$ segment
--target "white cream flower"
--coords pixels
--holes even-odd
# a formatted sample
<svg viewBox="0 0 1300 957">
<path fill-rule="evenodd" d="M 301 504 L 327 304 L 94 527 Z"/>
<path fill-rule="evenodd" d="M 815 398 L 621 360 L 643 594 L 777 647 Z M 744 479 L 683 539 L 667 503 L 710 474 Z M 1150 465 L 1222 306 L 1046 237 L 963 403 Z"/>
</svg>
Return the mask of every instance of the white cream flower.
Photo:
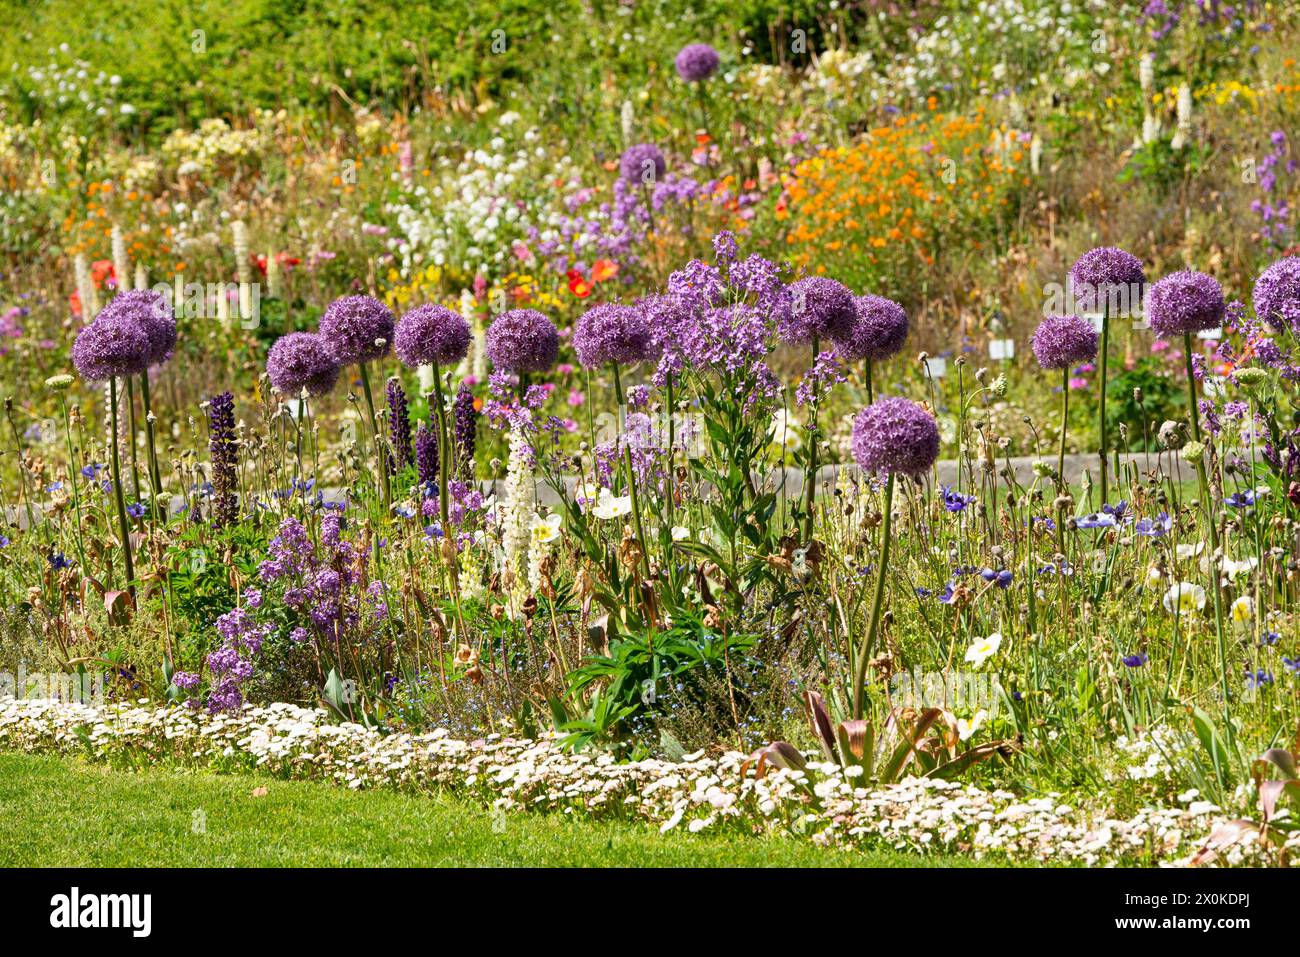
<svg viewBox="0 0 1300 957">
<path fill-rule="evenodd" d="M 1249 623 L 1254 618 L 1254 602 L 1251 597 L 1243 595 L 1235 600 L 1232 604 L 1230 610 L 1232 619 L 1235 623 L 1244 625 Z"/>
<path fill-rule="evenodd" d="M 1188 582 L 1179 582 L 1169 588 L 1163 598 L 1163 607 L 1169 612 L 1189 613 L 1203 609 L 1206 603 L 1206 593 L 1204 587 Z"/>
<path fill-rule="evenodd" d="M 606 489 L 602 489 L 602 493 L 598 504 L 591 510 L 591 514 L 602 520 L 609 520 L 621 518 L 630 514 L 632 510 L 630 495 L 620 496 L 615 496 Z"/>
<path fill-rule="evenodd" d="M 560 534 L 561 517 L 557 512 L 546 516 L 536 516 L 530 526 L 532 544 L 536 546 L 546 545 L 556 540 Z"/>
<path fill-rule="evenodd" d="M 963 741 L 969 740 L 983 725 L 988 717 L 988 713 L 986 709 L 979 709 L 969 721 L 964 718 L 957 718 L 957 724 L 959 739 Z"/>
<path fill-rule="evenodd" d="M 977 668 L 983 665 L 986 660 L 997 652 L 1002 641 L 1002 637 L 998 632 L 983 638 L 975 640 L 967 649 L 964 660 Z"/>
</svg>

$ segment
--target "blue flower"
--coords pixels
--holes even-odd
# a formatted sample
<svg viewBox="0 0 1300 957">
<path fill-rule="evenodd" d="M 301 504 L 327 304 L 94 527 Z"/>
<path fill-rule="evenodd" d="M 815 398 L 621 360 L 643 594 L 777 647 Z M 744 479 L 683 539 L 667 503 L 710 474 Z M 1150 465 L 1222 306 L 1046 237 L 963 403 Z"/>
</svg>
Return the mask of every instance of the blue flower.
<svg viewBox="0 0 1300 957">
<path fill-rule="evenodd" d="M 63 553 L 57 551 L 52 548 L 47 557 L 48 562 L 54 570 L 60 570 L 68 568 L 72 565 L 71 561 L 67 559 Z"/>
<path fill-rule="evenodd" d="M 944 591 L 938 596 L 938 601 L 945 604 L 948 604 L 952 602 L 955 582 L 949 582 L 945 587 Z"/>
<path fill-rule="evenodd" d="M 0 548 L 6 547 L 10 544 L 11 540 L 6 536 L 0 534 Z"/>
<path fill-rule="evenodd" d="M 985 568 L 980 573 L 982 578 L 987 582 L 996 583 L 997 587 L 1004 589 L 1010 586 L 1013 580 L 1013 573 L 1008 570 L 995 571 L 991 568 Z"/>
<path fill-rule="evenodd" d="M 1245 508 L 1253 506 L 1256 500 L 1256 494 L 1251 489 L 1243 492 L 1237 492 L 1229 496 L 1225 500 L 1225 504 L 1230 507 L 1237 508 Z"/>
<path fill-rule="evenodd" d="M 1246 685 L 1248 689 L 1257 689 L 1265 685 L 1272 684 L 1274 679 L 1272 674 L 1264 669 L 1259 669 L 1253 672 L 1248 666 L 1246 669 Z"/>
<path fill-rule="evenodd" d="M 1088 529 L 1097 528 L 1113 528 L 1117 526 L 1118 522 L 1115 516 L 1111 514 L 1103 512 L 1104 513 L 1094 513 L 1081 517 L 1076 520 L 1076 524 L 1078 528 Z"/>
<path fill-rule="evenodd" d="M 1104 504 L 1102 507 L 1102 512 L 1113 517 L 1118 522 L 1122 522 L 1126 517 L 1128 510 L 1128 505 L 1127 501 L 1122 500 L 1114 504 Z"/>
<path fill-rule="evenodd" d="M 1294 674 L 1300 674 L 1300 658 L 1293 658 L 1283 657 L 1282 660 L 1284 665 Z"/>
<path fill-rule="evenodd" d="M 126 507 L 127 514 L 134 518 L 142 518 L 146 513 L 146 507 L 143 502 L 138 501 Z"/>
<path fill-rule="evenodd" d="M 1134 531 L 1140 536 L 1156 538 L 1162 537 L 1173 529 L 1173 521 L 1167 512 L 1162 512 L 1154 519 L 1142 519 L 1135 524 Z"/>
<path fill-rule="evenodd" d="M 1050 517 L 1044 516 L 1030 516 L 1027 522 L 1030 528 L 1036 523 L 1042 524 L 1049 532 L 1056 530 L 1056 524 Z"/>
<path fill-rule="evenodd" d="M 946 510 L 953 513 L 960 513 L 969 505 L 974 504 L 977 500 L 975 495 L 966 495 L 953 491 L 950 485 L 941 485 L 941 495 Z"/>
<path fill-rule="evenodd" d="M 1134 668 L 1141 667 L 1148 663 L 1149 657 L 1145 652 L 1126 656 L 1122 660 L 1123 664 L 1130 668 Z"/>
</svg>

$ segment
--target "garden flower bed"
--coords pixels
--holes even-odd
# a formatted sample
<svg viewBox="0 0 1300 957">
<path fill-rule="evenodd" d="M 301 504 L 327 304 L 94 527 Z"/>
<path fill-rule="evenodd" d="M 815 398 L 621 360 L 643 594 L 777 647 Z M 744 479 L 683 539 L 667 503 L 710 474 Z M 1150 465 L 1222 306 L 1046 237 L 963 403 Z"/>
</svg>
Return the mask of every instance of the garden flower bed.
<svg viewBox="0 0 1300 957">
<path fill-rule="evenodd" d="M 885 787 L 860 787 L 835 764 L 814 763 L 808 772 L 778 769 L 759 778 L 744 769 L 745 754 L 685 755 L 680 761 L 650 760 L 620 762 L 607 755 L 566 752 L 553 740 L 524 740 L 495 735 L 472 741 L 457 740 L 444 732 L 382 735 L 357 725 L 332 723 L 326 712 L 281 704 L 218 715 L 143 704 L 96 707 L 72 703 L 8 698 L 0 701 L 0 748 L 30 752 L 82 753 L 102 761 L 131 765 L 171 762 L 199 768 L 254 768 L 280 777 L 327 780 L 348 788 L 389 787 L 418 792 L 446 789 L 508 812 L 551 812 L 639 819 L 664 831 L 737 827 L 756 832 L 793 832 L 827 848 L 881 845 L 899 849 L 996 855 L 1012 861 L 1087 865 L 1184 863 L 1226 818 L 1210 803 L 1193 801 L 1177 808 L 1147 808 L 1120 820 L 1098 809 L 1072 806 L 1055 794 L 1027 797 L 939 780 L 912 778 Z M 1235 864 L 1253 861 L 1259 848 L 1251 833 L 1222 848 L 1222 861 Z M 1299 835 L 1288 842 L 1288 848 L 1300 847 Z"/>
</svg>

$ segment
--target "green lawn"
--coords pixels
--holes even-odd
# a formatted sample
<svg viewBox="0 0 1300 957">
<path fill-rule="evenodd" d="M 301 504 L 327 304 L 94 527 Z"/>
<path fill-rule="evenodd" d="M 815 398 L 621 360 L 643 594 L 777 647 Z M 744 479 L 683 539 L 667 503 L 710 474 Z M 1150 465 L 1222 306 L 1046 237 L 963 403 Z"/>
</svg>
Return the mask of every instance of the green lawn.
<svg viewBox="0 0 1300 957">
<path fill-rule="evenodd" d="M 646 824 L 578 821 L 558 814 L 510 815 L 496 819 L 481 807 L 448 798 L 412 796 L 383 791 L 353 792 L 324 783 L 283 781 L 256 775 L 217 775 L 157 769 L 137 773 L 114 770 L 81 759 L 0 753 L 0 866 L 730 866 L 873 866 L 877 867 L 968 866 L 979 863 L 964 857 L 926 857 L 888 852 L 869 853 L 821 849 L 793 839 L 678 834 L 660 835 Z M 252 791 L 263 786 L 269 793 L 254 798 Z M 204 824 L 195 834 L 196 817 Z"/>
</svg>

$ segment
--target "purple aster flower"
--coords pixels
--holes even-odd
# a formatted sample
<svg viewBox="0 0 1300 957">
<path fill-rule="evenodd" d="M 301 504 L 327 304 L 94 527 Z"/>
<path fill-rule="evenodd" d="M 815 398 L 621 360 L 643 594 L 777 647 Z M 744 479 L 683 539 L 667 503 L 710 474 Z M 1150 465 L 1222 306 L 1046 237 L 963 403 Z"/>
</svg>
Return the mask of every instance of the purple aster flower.
<svg viewBox="0 0 1300 957">
<path fill-rule="evenodd" d="M 72 360 L 81 378 L 94 382 L 143 373 L 148 368 L 149 341 L 138 325 L 107 317 L 102 315 L 78 333 L 72 348 Z"/>
<path fill-rule="evenodd" d="M 658 351 L 654 346 L 653 337 L 644 312 L 634 306 L 612 303 L 598 305 L 584 313 L 576 325 L 573 337 L 573 344 L 580 363 L 586 368 L 595 368 L 610 363 L 626 365 L 655 358 Z"/>
<path fill-rule="evenodd" d="M 1082 363 L 1090 362 L 1097 357 L 1099 335 L 1088 320 L 1080 316 L 1070 315 L 1047 316 L 1039 325 L 1032 336 L 1032 347 L 1035 357 L 1043 369 L 1066 369 Z"/>
<path fill-rule="evenodd" d="M 122 292 L 115 296 L 97 318 L 96 322 L 108 319 L 134 324 L 143 334 L 148 343 L 147 364 L 151 366 L 164 363 L 174 350 L 177 339 L 177 328 L 171 305 L 165 296 L 153 289 L 141 289 Z"/>
<path fill-rule="evenodd" d="M 512 372 L 541 372 L 550 369 L 557 360 L 559 348 L 558 330 L 550 320 L 539 312 L 529 309 L 515 309 L 503 313 L 491 324 L 486 335 L 486 352 L 494 366 Z"/>
<path fill-rule="evenodd" d="M 1253 298 L 1256 316 L 1276 329 L 1290 328 L 1300 333 L 1300 257 L 1286 257 L 1272 264 L 1260 275 L 1254 286 Z"/>
<path fill-rule="evenodd" d="M 720 56 L 712 46 L 704 43 L 694 43 L 683 47 L 675 57 L 675 67 L 680 77 L 687 82 L 699 82 L 709 78 L 718 70 L 720 63 Z"/>
<path fill-rule="evenodd" d="M 1070 270 L 1069 277 L 1075 301 L 1084 310 L 1092 311 L 1104 308 L 1111 316 L 1131 311 L 1139 302 L 1146 280 L 1141 260 L 1118 247 L 1098 247 L 1087 252 L 1076 261 Z"/>
<path fill-rule="evenodd" d="M 641 143 L 627 147 L 620 159 L 620 175 L 624 181 L 635 184 L 652 185 L 662 180 L 666 171 L 666 163 L 662 151 L 653 143 Z"/>
<path fill-rule="evenodd" d="M 854 419 L 851 443 L 852 451 L 857 464 L 866 472 L 898 473 L 915 476 L 927 471 L 937 459 L 940 446 L 939 430 L 933 416 L 918 404 L 903 398 L 886 398 L 878 401 L 860 411 Z"/>
<path fill-rule="evenodd" d="M 334 300 L 326 309 L 320 321 L 319 331 L 338 365 L 343 366 L 379 359 L 386 355 L 394 338 L 395 319 L 392 313 L 383 303 L 369 296 L 351 295 Z"/>
<path fill-rule="evenodd" d="M 1204 273 L 1186 270 L 1171 274 L 1153 284 L 1149 295 L 1147 317 L 1150 326 L 1161 336 L 1183 335 L 1216 328 L 1222 325 L 1227 310 L 1221 285 L 1214 279 Z"/>
<path fill-rule="evenodd" d="M 299 397 L 304 389 L 312 396 L 322 395 L 332 390 L 338 379 L 339 367 L 324 339 L 320 335 L 304 332 L 295 332 L 281 337 L 272 346 L 267 357 L 267 372 L 273 386 L 288 397 Z"/>
<path fill-rule="evenodd" d="M 849 289 L 837 281 L 827 277 L 815 276 L 799 280 L 790 285 L 791 303 L 788 317 L 782 316 L 778 319 L 777 332 L 783 340 L 793 344 L 804 343 L 816 338 L 840 342 L 851 337 L 858 319 L 858 311 L 854 296 Z"/>
<path fill-rule="evenodd" d="M 441 305 L 427 304 L 406 313 L 397 324 L 395 335 L 395 352 L 403 363 L 412 368 L 422 365 L 444 366 L 458 361 L 466 355 L 471 338 L 469 323 L 459 314 Z"/>
<path fill-rule="evenodd" d="M 882 361 L 897 353 L 903 348 L 909 328 L 907 315 L 900 305 L 884 297 L 868 294 L 854 299 L 856 317 L 848 335 L 836 342 L 836 351 L 842 358 L 852 361 L 861 360 Z"/>
</svg>

